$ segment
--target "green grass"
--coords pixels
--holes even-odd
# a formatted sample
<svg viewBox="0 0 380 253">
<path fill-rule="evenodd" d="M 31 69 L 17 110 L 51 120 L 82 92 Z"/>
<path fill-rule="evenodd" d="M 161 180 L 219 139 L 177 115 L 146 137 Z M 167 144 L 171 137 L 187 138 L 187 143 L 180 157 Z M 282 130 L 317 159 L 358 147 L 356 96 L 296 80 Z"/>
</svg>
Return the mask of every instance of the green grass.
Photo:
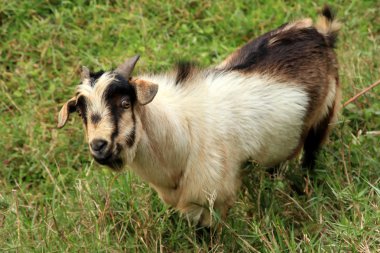
<svg viewBox="0 0 380 253">
<path fill-rule="evenodd" d="M 75 116 L 62 131 L 56 129 L 57 114 L 63 102 L 70 98 L 79 79 L 79 67 L 84 64 L 92 69 L 110 69 L 120 63 L 127 57 L 138 53 L 142 56 L 137 72 L 166 70 L 180 58 L 195 60 L 205 66 L 219 62 L 239 45 L 290 20 L 309 16 L 316 17 L 316 12 L 324 1 L 237 1 L 174 1 L 162 2 L 150 0 L 134 1 L 93 1 L 23 0 L 19 1 L 0 1 L 0 250 L 4 252 L 135 252 L 221 251 L 228 252 L 374 252 L 380 248 L 380 136 L 367 133 L 380 130 L 380 87 L 376 88 L 342 110 L 340 120 L 319 158 L 316 174 L 307 184 L 309 194 L 301 195 L 292 191 L 292 184 L 300 180 L 297 176 L 298 165 L 292 161 L 287 169 L 272 178 L 264 169 L 253 168 L 246 178 L 244 187 L 219 236 L 197 239 L 194 227 L 190 226 L 185 219 L 161 202 L 155 192 L 131 173 L 115 174 L 95 164 L 89 155 L 80 120 Z M 380 78 L 380 5 L 378 1 L 340 1 L 332 4 L 344 25 L 340 35 L 337 51 L 340 63 L 340 72 L 344 101 L 362 89 Z"/>
</svg>

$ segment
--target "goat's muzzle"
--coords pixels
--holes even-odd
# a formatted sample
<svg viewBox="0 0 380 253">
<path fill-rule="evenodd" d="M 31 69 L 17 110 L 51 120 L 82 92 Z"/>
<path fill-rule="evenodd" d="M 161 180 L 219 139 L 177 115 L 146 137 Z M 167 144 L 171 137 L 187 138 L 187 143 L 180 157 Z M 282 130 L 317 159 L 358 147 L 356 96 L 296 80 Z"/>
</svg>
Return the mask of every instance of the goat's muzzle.
<svg viewBox="0 0 380 253">
<path fill-rule="evenodd" d="M 90 144 L 91 150 L 95 156 L 99 157 L 103 156 L 107 149 L 108 143 L 106 140 L 100 139 L 94 139 Z"/>
<path fill-rule="evenodd" d="M 121 169 L 123 165 L 123 161 L 119 156 L 120 151 L 120 147 L 117 147 L 115 151 L 114 152 L 112 148 L 106 140 L 100 139 L 95 139 L 90 143 L 90 147 L 91 153 L 94 158 L 99 164 L 108 166 L 112 169 L 116 170 L 120 170 Z"/>
</svg>

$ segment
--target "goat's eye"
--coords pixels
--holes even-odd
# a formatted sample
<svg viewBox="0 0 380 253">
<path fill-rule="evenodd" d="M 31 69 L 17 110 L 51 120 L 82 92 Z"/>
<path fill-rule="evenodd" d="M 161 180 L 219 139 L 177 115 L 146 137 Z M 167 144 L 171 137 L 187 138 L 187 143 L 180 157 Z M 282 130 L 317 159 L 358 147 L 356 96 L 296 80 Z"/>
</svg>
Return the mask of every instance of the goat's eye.
<svg viewBox="0 0 380 253">
<path fill-rule="evenodd" d="M 125 109 L 131 108 L 130 107 L 130 102 L 127 100 L 122 100 L 121 103 L 121 107 Z"/>
</svg>

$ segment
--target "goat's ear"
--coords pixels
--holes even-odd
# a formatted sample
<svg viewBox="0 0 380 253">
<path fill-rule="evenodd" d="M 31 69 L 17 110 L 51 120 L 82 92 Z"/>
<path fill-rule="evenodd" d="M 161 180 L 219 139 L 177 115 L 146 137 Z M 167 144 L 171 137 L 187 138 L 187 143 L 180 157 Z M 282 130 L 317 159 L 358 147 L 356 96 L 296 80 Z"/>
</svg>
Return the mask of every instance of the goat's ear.
<svg viewBox="0 0 380 253">
<path fill-rule="evenodd" d="M 66 123 L 69 117 L 69 114 L 75 111 L 76 107 L 77 99 L 76 97 L 73 97 L 64 104 L 60 111 L 58 115 L 58 122 L 57 126 L 58 128 L 62 128 Z"/>
<path fill-rule="evenodd" d="M 139 57 L 141 56 L 137 55 L 133 57 L 128 59 L 123 63 L 116 68 L 114 72 L 118 73 L 119 74 L 125 78 L 127 80 L 128 80 L 136 64 L 139 59 Z"/>
<path fill-rule="evenodd" d="M 153 100 L 156 95 L 158 91 L 158 85 L 154 83 L 145 80 L 139 79 L 130 79 L 130 84 L 134 86 L 136 93 L 137 100 L 141 105 L 145 105 L 149 103 Z"/>
</svg>

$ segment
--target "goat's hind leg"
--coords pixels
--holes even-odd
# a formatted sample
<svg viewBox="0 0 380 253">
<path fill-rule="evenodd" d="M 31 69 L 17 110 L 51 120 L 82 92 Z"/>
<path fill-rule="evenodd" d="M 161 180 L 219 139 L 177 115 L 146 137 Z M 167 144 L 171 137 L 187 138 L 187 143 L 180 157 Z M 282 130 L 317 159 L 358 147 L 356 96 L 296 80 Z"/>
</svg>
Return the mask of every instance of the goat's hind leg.
<svg viewBox="0 0 380 253">
<path fill-rule="evenodd" d="M 335 112 L 334 111 L 334 106 L 329 107 L 328 113 L 315 125 L 308 132 L 304 142 L 302 167 L 312 170 L 315 168 L 317 156 L 320 149 L 322 145 L 328 137 L 329 129 L 330 129 L 329 125 L 333 120 Z"/>
</svg>

